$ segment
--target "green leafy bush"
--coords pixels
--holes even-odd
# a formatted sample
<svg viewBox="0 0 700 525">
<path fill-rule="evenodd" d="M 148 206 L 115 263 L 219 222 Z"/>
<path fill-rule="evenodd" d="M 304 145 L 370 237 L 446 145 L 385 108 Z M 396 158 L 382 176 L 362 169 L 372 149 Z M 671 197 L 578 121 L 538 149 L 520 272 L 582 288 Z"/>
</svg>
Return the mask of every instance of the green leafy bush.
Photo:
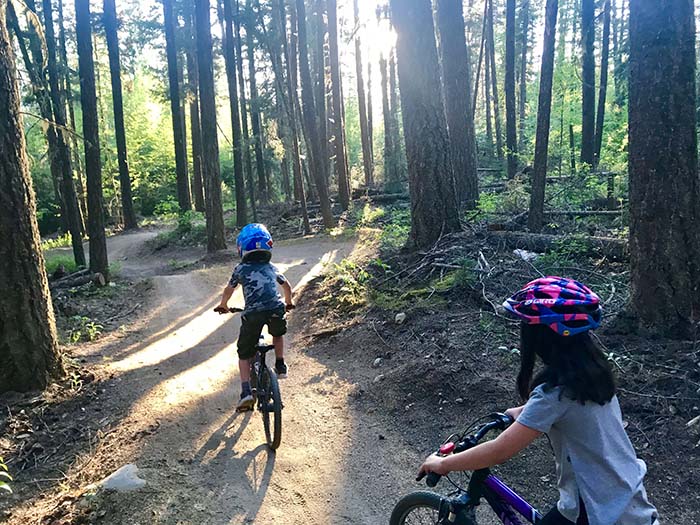
<svg viewBox="0 0 700 525">
<path fill-rule="evenodd" d="M 77 343 L 81 341 L 87 341 L 91 342 L 96 340 L 102 333 L 104 326 L 95 322 L 88 317 L 78 315 L 70 318 L 70 324 L 71 326 L 68 332 L 68 338 L 70 343 Z"/>
<path fill-rule="evenodd" d="M 14 481 L 9 473 L 8 468 L 4 463 L 4 459 L 0 456 L 0 490 L 3 490 L 9 493 L 12 493 L 12 490 L 8 482 Z"/>
<path fill-rule="evenodd" d="M 55 254 L 53 255 L 47 255 L 45 258 L 46 271 L 48 275 L 53 274 L 60 266 L 64 266 L 67 273 L 75 272 L 77 269 L 73 256 L 66 254 Z"/>
</svg>

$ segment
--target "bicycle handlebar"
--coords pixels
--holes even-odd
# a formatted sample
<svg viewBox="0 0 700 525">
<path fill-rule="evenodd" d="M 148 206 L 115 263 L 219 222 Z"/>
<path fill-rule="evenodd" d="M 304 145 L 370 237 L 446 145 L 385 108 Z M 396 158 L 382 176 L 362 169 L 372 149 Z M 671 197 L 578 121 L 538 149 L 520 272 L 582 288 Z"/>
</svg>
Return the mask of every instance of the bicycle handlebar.
<svg viewBox="0 0 700 525">
<path fill-rule="evenodd" d="M 457 453 L 467 450 L 476 446 L 483 438 L 488 433 L 493 430 L 504 430 L 515 421 L 509 416 L 503 413 L 494 413 L 489 415 L 490 421 L 483 425 L 474 433 L 466 437 L 462 437 L 457 443 L 445 443 L 437 452 L 437 454 L 445 456 L 450 454 Z M 433 472 L 421 472 L 415 480 L 418 482 L 427 477 L 426 482 L 427 486 L 432 488 L 436 486 L 442 476 Z M 445 444 L 449 450 L 444 453 L 442 451 Z"/>
<path fill-rule="evenodd" d="M 237 307 L 230 307 L 225 309 L 220 307 L 215 307 L 214 312 L 221 314 L 230 313 L 234 314 L 235 313 L 239 313 L 244 311 L 244 309 Z M 292 304 L 287 304 L 289 305 L 285 305 L 285 309 L 287 312 L 296 308 L 296 305 Z"/>
</svg>

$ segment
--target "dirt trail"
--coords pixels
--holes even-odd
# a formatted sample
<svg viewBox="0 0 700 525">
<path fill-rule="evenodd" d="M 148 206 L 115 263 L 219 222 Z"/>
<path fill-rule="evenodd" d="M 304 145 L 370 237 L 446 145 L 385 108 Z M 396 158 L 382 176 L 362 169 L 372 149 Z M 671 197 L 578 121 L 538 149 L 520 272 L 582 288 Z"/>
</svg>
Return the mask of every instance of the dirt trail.
<svg viewBox="0 0 700 525">
<path fill-rule="evenodd" d="M 347 398 L 355 387 L 317 360 L 306 355 L 295 343 L 294 332 L 301 329 L 293 314 L 287 353 L 291 376 L 280 382 L 284 401 L 282 445 L 275 455 L 268 452 L 259 413 L 235 414 L 233 410 L 239 391 L 235 346 L 240 316 L 218 316 L 211 311 L 229 274 L 231 267 L 220 265 L 183 274 L 153 277 L 152 310 L 142 326 L 125 339 L 85 349 L 85 359 L 114 377 L 108 381 L 107 394 L 113 397 L 123 434 L 137 438 L 134 444 L 124 440 L 113 448 L 120 464 L 136 463 L 149 485 L 137 492 L 110 495 L 104 504 L 103 523 L 118 524 L 338 524 L 384 524 L 397 497 L 413 486 L 410 478 L 417 461 L 399 436 L 351 408 Z M 321 271 L 326 263 L 340 260 L 353 250 L 353 242 L 309 239 L 275 245 L 274 261 L 298 288 Z M 124 273 L 146 274 L 149 265 L 128 255 L 150 236 L 146 233 L 125 236 L 111 253 L 122 253 Z M 238 292 L 230 304 L 240 305 L 243 299 Z"/>
</svg>

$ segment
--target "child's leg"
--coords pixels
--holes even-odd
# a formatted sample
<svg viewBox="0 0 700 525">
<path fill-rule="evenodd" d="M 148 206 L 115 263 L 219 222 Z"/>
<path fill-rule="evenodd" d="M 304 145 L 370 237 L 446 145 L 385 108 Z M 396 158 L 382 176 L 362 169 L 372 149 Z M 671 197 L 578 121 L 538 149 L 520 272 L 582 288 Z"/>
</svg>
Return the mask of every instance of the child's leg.
<svg viewBox="0 0 700 525">
<path fill-rule="evenodd" d="M 273 336 L 273 342 L 275 354 L 277 360 L 284 360 L 284 336 Z"/>
<path fill-rule="evenodd" d="M 249 383 L 250 379 L 250 359 L 245 359 L 239 358 L 239 367 L 240 377 L 241 383 Z"/>
</svg>

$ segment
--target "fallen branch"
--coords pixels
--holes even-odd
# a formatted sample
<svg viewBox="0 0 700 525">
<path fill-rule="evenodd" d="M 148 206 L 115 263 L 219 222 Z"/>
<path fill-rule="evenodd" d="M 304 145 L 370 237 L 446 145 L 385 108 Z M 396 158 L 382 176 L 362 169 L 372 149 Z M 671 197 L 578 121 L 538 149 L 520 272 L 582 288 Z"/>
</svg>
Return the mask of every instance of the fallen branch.
<svg viewBox="0 0 700 525">
<path fill-rule="evenodd" d="M 492 241 L 504 244 L 512 249 L 524 249 L 540 253 L 550 251 L 567 238 L 563 236 L 505 231 L 488 231 L 487 238 Z M 575 242 L 584 249 L 585 254 L 593 256 L 605 256 L 612 261 L 626 261 L 629 257 L 628 246 L 626 241 L 613 238 L 586 236 L 584 237 L 575 237 Z"/>
<path fill-rule="evenodd" d="M 106 280 L 101 273 L 96 273 L 92 274 L 88 273 L 89 274 L 81 275 L 74 277 L 70 276 L 50 284 L 50 289 L 70 288 L 80 286 L 91 282 L 100 287 L 105 286 Z"/>
</svg>

